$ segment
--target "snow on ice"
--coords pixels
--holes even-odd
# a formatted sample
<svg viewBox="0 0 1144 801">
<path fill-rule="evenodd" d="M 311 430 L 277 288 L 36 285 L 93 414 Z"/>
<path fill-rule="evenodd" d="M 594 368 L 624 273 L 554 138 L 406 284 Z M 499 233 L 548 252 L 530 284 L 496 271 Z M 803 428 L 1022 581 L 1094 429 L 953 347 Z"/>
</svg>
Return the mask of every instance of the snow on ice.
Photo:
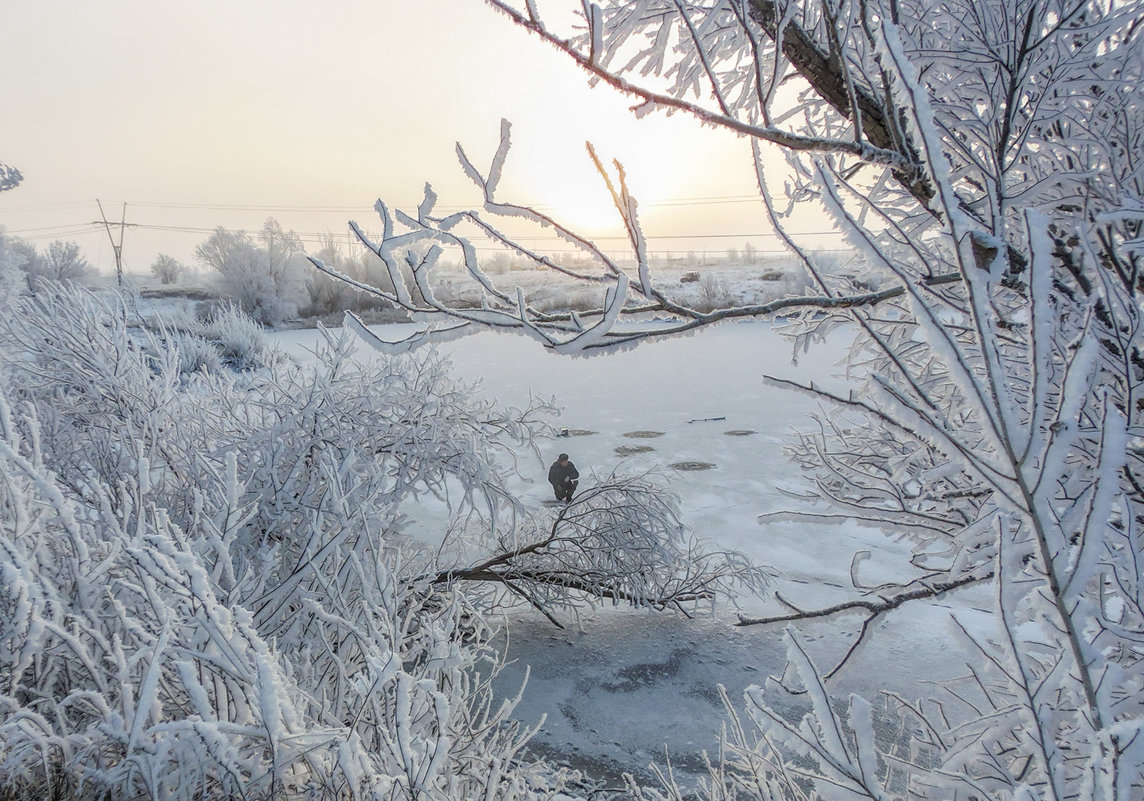
<svg viewBox="0 0 1144 801">
<path fill-rule="evenodd" d="M 720 547 L 738 550 L 774 571 L 772 587 L 764 598 L 743 597 L 690 618 L 648 611 L 606 607 L 561 629 L 527 609 L 513 614 L 507 629 L 507 653 L 513 663 L 500 678 L 501 695 L 515 694 L 529 667 L 531 674 L 516 716 L 528 725 L 546 720 L 530 747 L 537 753 L 617 784 L 625 771 L 649 778 L 648 763 L 671 764 L 678 778 L 703 772 L 702 751 L 713 752 L 725 713 L 718 686 L 738 705 L 746 689 L 782 672 L 786 653 L 781 626 L 736 627 L 737 617 L 785 612 L 774 593 L 801 608 L 820 608 L 858 596 L 850 583 L 854 555 L 866 554 L 857 570 L 864 587 L 914 577 L 909 545 L 857 524 L 780 520 L 760 523 L 759 517 L 798 506 L 778 488 L 798 492 L 801 475 L 783 454 L 783 440 L 817 408 L 805 396 L 764 384 L 760 376 L 795 377 L 840 391 L 849 387 L 841 372 L 851 334 L 841 331 L 792 362 L 791 345 L 766 322 L 738 322 L 708 329 L 694 336 L 644 344 L 639 349 L 590 359 L 572 359 L 548 352 L 526 337 L 485 331 L 439 347 L 452 357 L 459 378 L 481 381 L 484 393 L 503 404 L 522 405 L 533 395 L 555 398 L 563 413 L 555 424 L 570 434 L 541 444 L 540 456 L 522 452 L 514 489 L 538 506 L 551 495 L 545 479 L 548 462 L 566 450 L 583 472 L 582 487 L 620 465 L 631 471 L 655 470 L 680 497 L 684 521 L 701 537 Z M 885 686 L 921 694 L 924 684 L 956 671 L 960 660 L 950 660 L 948 621 L 953 608 L 965 620 L 986 622 L 985 600 L 974 591 L 962 593 L 881 618 L 872 632 L 879 646 L 858 649 L 834 688 L 875 697 Z M 846 613 L 805 628 L 812 657 L 827 667 L 839 659 L 856 636 L 861 617 Z M 316 337 L 312 331 L 275 333 L 277 346 L 304 360 Z M 389 340 L 408 335 L 413 326 L 385 326 L 374 329 Z M 711 470 L 681 471 L 668 465 L 689 461 L 712 464 Z M 636 443 L 653 449 L 621 457 L 616 449 Z M 624 436 L 640 432 L 661 433 L 653 438 Z"/>
</svg>

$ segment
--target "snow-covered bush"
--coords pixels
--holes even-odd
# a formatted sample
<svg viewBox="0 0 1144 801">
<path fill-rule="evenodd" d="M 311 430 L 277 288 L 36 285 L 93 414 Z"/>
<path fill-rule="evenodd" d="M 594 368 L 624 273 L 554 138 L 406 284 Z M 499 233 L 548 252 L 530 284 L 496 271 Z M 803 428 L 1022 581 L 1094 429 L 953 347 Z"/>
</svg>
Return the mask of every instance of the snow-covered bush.
<svg viewBox="0 0 1144 801">
<path fill-rule="evenodd" d="M 311 275 L 308 283 L 309 303 L 305 310 L 306 314 L 318 316 L 339 313 L 349 310 L 362 311 L 377 308 L 391 308 L 390 304 L 344 281 L 323 273 Z M 332 241 L 325 244 L 316 257 L 339 273 L 357 281 L 384 286 L 390 285 L 384 270 L 374 254 L 368 252 L 361 258 L 354 258 L 347 255 Z"/>
<path fill-rule="evenodd" d="M 245 232 L 218 228 L 211 237 L 196 248 L 197 259 L 220 273 L 225 291 L 246 312 L 260 323 L 273 326 L 295 317 L 307 299 L 306 261 L 300 239 L 292 232 L 285 232 L 274 219 L 268 219 L 255 240 Z"/>
<path fill-rule="evenodd" d="M 497 660 L 457 599 L 412 592 L 391 574 L 376 541 L 326 545 L 342 567 L 323 580 L 320 594 L 294 593 L 290 611 L 296 631 L 260 632 L 253 610 L 260 602 L 242 584 L 259 587 L 258 563 L 240 559 L 235 538 L 245 512 L 214 493 L 203 496 L 198 525 L 180 529 L 149 498 L 146 473 L 118 488 L 114 499 L 95 486 L 87 503 L 68 500 L 29 438 L 31 422 L 15 420 L 4 407 L 5 442 L 0 447 L 0 465 L 8 479 L 0 493 L 3 516 L 0 598 L 7 622 L 0 637 L 0 709 L 0 756 L 5 790 L 19 796 L 51 790 L 70 798 L 125 797 L 170 798 L 287 797 L 470 798 L 487 791 L 508 798 L 544 798 L 531 774 L 558 788 L 559 777 L 539 766 L 517 766 L 511 761 L 528 734 L 504 720 L 512 704 L 493 704 L 486 678 L 495 674 Z M 230 458 L 218 490 L 240 494 L 237 463 Z M 254 555 L 275 563 L 272 551 Z"/>
<path fill-rule="evenodd" d="M 725 279 L 705 272 L 699 280 L 698 284 L 700 299 L 693 305 L 698 311 L 707 312 L 734 305 L 734 299 Z"/>
<path fill-rule="evenodd" d="M 17 187 L 23 179 L 22 173 L 18 169 L 2 163 L 0 163 L 0 192 L 11 190 Z"/>
<path fill-rule="evenodd" d="M 204 372 L 219 374 L 225 369 L 222 357 L 218 350 L 212 343 L 201 337 L 190 334 L 182 334 L 175 342 L 179 357 L 179 372 L 184 373 Z"/>
<path fill-rule="evenodd" d="M 513 755 L 525 737 L 488 694 L 497 659 L 485 643 L 492 632 L 459 596 L 404 581 L 399 531 L 401 502 L 453 468 L 417 445 L 438 430 L 455 458 L 457 445 L 481 448 L 481 428 L 474 417 L 464 437 L 423 411 L 426 397 L 414 371 L 392 365 L 385 374 L 354 373 L 338 346 L 329 351 L 328 369 L 308 381 L 303 370 L 285 371 L 256 390 L 243 392 L 216 375 L 189 386 L 179 376 L 176 351 L 155 335 L 128 329 L 123 307 L 68 288 L 47 291 L 22 303 L 8 329 L 22 331 L 3 366 L 8 391 L 0 406 L 0 471 L 7 477 L 0 491 L 0 604 L 6 611 L 0 651 L 0 763 L 8 791 L 19 794 L 53 786 L 73 797 L 275 797 L 285 795 L 468 798 L 486 790 L 510 797 L 532 797 L 534 768 L 513 766 Z M 474 466 L 458 482 L 474 492 L 484 473 Z M 409 402 L 399 408 L 383 396 L 390 389 L 406 392 Z M 402 456 L 408 469 L 389 473 L 381 464 Z M 344 406 L 352 384 L 361 407 Z"/>
<path fill-rule="evenodd" d="M 189 331 L 207 341 L 218 350 L 222 363 L 237 370 L 252 370 L 267 366 L 273 357 L 264 331 L 260 325 L 232 303 L 213 304 L 203 317 L 197 320 L 195 325 L 189 327 Z"/>
<path fill-rule="evenodd" d="M 479 591 L 473 565 L 519 561 L 525 554 L 496 551 L 539 526 L 506 489 L 504 469 L 547 423 L 548 406 L 500 410 L 457 381 L 440 357 L 354 360 L 350 337 L 327 334 L 312 366 L 272 357 L 260 371 L 186 370 L 186 334 L 138 325 L 119 296 L 45 282 L 34 296 L 21 297 L 0 325 L 0 660 L 0 797 L 228 798 L 541 799 L 555 796 L 565 774 L 519 754 L 530 733 L 510 718 L 515 701 L 493 697 L 491 686 L 500 666 L 489 609 L 498 596 Z M 542 577 L 552 609 L 567 608 L 569 596 L 604 599 L 627 587 L 628 601 L 660 607 L 694 599 L 663 594 L 686 580 L 708 590 L 731 577 L 677 549 L 682 532 L 647 526 L 647 546 L 663 541 L 674 563 L 657 562 L 659 588 L 592 572 L 605 558 L 623 564 L 631 536 L 564 559 L 564 586 Z M 639 526 L 641 507 L 673 519 L 665 492 L 651 499 L 616 486 L 609 497 L 630 506 L 626 527 Z M 417 545 L 404 532 L 429 504 L 444 521 L 440 548 Z"/>
</svg>

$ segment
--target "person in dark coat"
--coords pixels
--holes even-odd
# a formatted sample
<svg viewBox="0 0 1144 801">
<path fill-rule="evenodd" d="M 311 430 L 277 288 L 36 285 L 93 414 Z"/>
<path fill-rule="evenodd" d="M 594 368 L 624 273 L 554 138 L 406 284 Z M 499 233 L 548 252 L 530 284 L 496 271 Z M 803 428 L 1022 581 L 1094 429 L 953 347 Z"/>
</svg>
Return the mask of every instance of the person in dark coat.
<svg viewBox="0 0 1144 801">
<path fill-rule="evenodd" d="M 556 461 L 551 465 L 548 476 L 548 480 L 553 487 L 556 499 L 569 504 L 578 485 L 579 474 L 574 464 L 570 462 L 567 454 L 561 453 Z"/>
</svg>

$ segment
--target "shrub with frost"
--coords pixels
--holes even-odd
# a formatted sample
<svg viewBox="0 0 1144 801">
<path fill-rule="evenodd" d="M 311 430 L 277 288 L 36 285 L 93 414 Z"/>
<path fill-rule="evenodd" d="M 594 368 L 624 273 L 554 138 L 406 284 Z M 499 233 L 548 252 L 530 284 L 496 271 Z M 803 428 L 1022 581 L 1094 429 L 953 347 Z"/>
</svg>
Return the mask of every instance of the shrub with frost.
<svg viewBox="0 0 1144 801">
<path fill-rule="evenodd" d="M 232 303 L 212 306 L 206 316 L 190 327 L 190 331 L 210 343 L 217 351 L 221 360 L 226 366 L 240 370 L 257 369 L 268 365 L 271 358 L 270 347 L 261 325 Z"/>
<path fill-rule="evenodd" d="M 23 179 L 22 173 L 18 169 L 5 164 L 0 163 L 0 192 L 7 191 L 14 189 L 20 184 Z"/>
<path fill-rule="evenodd" d="M 561 779 L 541 766 L 516 765 L 515 756 L 528 733 L 506 719 L 513 703 L 494 703 L 488 683 L 499 662 L 487 643 L 494 631 L 462 597 L 443 588 L 412 584 L 401 574 L 423 572 L 425 554 L 401 545 L 402 503 L 452 476 L 468 492 L 499 491 L 482 462 L 504 427 L 484 430 L 462 392 L 441 399 L 438 418 L 418 413 L 429 391 L 444 397 L 451 381 L 443 367 L 418 373 L 410 360 L 373 372 L 347 364 L 344 346 L 331 344 L 316 375 L 285 365 L 260 387 L 243 390 L 223 375 L 183 375 L 174 338 L 130 327 L 124 304 L 64 286 L 45 285 L 43 293 L 22 300 L 5 324 L 4 396 L 0 404 L 0 603 L 6 622 L 0 632 L 0 770 L 6 791 L 18 795 L 51 789 L 75 797 L 274 797 L 286 795 L 470 798 L 487 790 L 511 798 L 541 797 Z"/>
<path fill-rule="evenodd" d="M 138 326 L 120 297 L 47 282 L 34 296 L 20 298 L 0 325 L 0 594 L 0 796 L 199 798 L 545 799 L 559 794 L 567 775 L 521 754 L 530 730 L 510 718 L 515 700 L 495 698 L 490 687 L 502 663 L 493 643 L 493 594 L 469 591 L 478 577 L 450 578 L 457 555 L 534 571 L 549 564 L 537 550 L 497 553 L 537 527 L 506 487 L 505 466 L 547 426 L 547 406 L 500 410 L 457 381 L 440 357 L 354 360 L 350 339 L 327 332 L 311 366 L 271 358 L 261 371 L 186 370 L 186 342 L 168 330 Z M 615 531 L 590 552 L 566 548 L 558 555 L 561 573 L 593 575 L 592 582 L 554 584 L 549 578 L 523 575 L 515 582 L 526 594 L 543 582 L 552 609 L 567 608 L 570 596 L 615 598 L 606 579 L 591 572 L 609 560 L 619 565 L 632 538 L 618 535 L 640 524 L 641 495 L 617 488 L 608 505 L 584 513 L 612 521 Z M 717 586 L 728 574 L 680 548 L 679 531 L 650 527 L 641 548 L 666 537 L 654 579 L 617 573 L 613 584 L 649 606 L 649 593 L 687 581 Z M 451 561 L 406 536 L 407 526 L 430 506 L 442 525 Z M 480 520 L 484 535 L 455 541 Z M 557 526 L 561 534 L 588 519 L 581 515 Z M 663 510 L 661 492 L 647 508 Z"/>
<path fill-rule="evenodd" d="M 205 339 L 191 334 L 183 334 L 178 336 L 175 345 L 178 349 L 179 363 L 179 369 L 181 373 L 192 373 L 196 372 L 219 373 L 225 369 L 222 357 L 214 345 Z"/>
<path fill-rule="evenodd" d="M 254 239 L 244 231 L 232 231 L 219 227 L 211 237 L 195 249 L 199 260 L 219 273 L 225 291 L 242 309 L 262 324 L 274 326 L 296 317 L 307 300 L 307 264 L 300 239 L 292 232 L 284 231 L 275 220 L 269 218 Z"/>
</svg>

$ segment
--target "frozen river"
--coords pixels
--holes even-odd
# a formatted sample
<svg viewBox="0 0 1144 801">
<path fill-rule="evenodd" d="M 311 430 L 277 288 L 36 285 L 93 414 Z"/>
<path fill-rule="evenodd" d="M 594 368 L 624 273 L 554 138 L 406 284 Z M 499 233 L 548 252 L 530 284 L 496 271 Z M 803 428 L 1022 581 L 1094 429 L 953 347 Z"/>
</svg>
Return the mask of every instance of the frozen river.
<svg viewBox="0 0 1144 801">
<path fill-rule="evenodd" d="M 851 558 L 861 550 L 872 554 L 862 565 L 863 580 L 870 583 L 907 575 L 908 546 L 859 525 L 792 522 L 760 524 L 758 516 L 795 507 L 777 488 L 799 489 L 802 479 L 781 450 L 791 430 L 807 426 L 816 405 L 804 395 L 764 385 L 762 374 L 839 387 L 847 342 L 844 332 L 792 360 L 792 347 L 765 322 L 742 322 L 709 329 L 693 336 L 646 344 L 634 350 L 586 359 L 554 355 L 524 337 L 484 332 L 439 347 L 452 357 L 457 374 L 502 404 L 523 405 L 531 394 L 555 399 L 563 411 L 555 423 L 573 434 L 541 443 L 541 459 L 525 453 L 515 490 L 538 505 L 551 494 L 545 479 L 548 463 L 566 450 L 590 484 L 590 473 L 605 475 L 618 466 L 636 473 L 655 469 L 680 498 L 684 520 L 698 536 L 720 547 L 739 550 L 777 573 L 773 589 L 803 608 L 828 605 L 856 595 L 850 584 Z M 784 651 L 778 627 L 735 627 L 737 607 L 751 614 L 781 611 L 772 593 L 764 598 L 743 598 L 695 618 L 609 608 L 560 630 L 528 610 L 512 616 L 508 651 L 515 664 L 501 677 L 505 694 L 513 692 L 529 664 L 533 670 L 517 716 L 529 724 L 548 718 L 534 745 L 537 751 L 616 780 L 622 771 L 640 772 L 650 761 L 664 764 L 665 746 L 676 770 L 693 777 L 701 768 L 700 751 L 714 752 L 723 710 L 716 687 L 721 684 L 736 701 L 744 688 L 782 670 Z M 861 648 L 839 680 L 837 689 L 875 695 L 888 678 L 907 693 L 948 664 L 944 633 L 949 608 L 941 601 L 886 616 L 875 628 L 876 645 Z M 803 628 L 809 646 L 827 665 L 843 653 L 853 637 L 859 618 L 844 616 Z M 274 335 L 283 349 L 304 358 L 316 332 L 296 331 Z M 956 599 L 961 604 L 975 601 L 968 593 Z"/>
</svg>

